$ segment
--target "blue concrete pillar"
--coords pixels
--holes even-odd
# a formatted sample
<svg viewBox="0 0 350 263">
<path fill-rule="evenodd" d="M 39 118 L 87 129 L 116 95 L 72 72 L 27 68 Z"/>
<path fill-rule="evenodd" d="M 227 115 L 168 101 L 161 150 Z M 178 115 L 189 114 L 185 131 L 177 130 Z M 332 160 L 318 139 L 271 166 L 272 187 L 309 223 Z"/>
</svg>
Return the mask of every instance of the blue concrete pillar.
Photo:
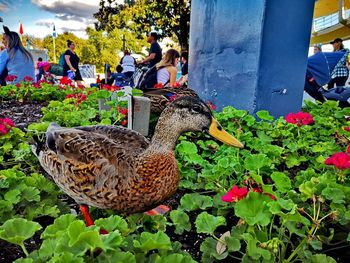
<svg viewBox="0 0 350 263">
<path fill-rule="evenodd" d="M 220 109 L 229 105 L 239 109 L 244 109 L 252 113 L 261 110 L 267 110 L 275 117 L 300 110 L 302 104 L 303 90 L 308 50 L 310 38 L 314 5 L 314 0 L 229 0 L 192 0 L 191 11 L 190 47 L 189 70 L 189 86 L 198 92 L 203 99 L 212 101 Z"/>
</svg>

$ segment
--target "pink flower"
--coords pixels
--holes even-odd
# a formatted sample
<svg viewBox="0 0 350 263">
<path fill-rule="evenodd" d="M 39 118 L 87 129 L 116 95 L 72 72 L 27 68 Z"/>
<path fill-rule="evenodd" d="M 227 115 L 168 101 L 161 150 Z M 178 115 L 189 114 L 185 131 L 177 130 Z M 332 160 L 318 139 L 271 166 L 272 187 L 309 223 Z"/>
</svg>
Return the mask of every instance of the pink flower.
<svg viewBox="0 0 350 263">
<path fill-rule="evenodd" d="M 291 113 L 289 113 L 285 118 L 285 120 L 289 123 L 296 124 L 297 126 L 313 124 L 314 122 L 312 115 L 308 113 L 303 112 L 299 112 L 295 114 Z"/>
<path fill-rule="evenodd" d="M 343 129 L 348 132 L 350 132 L 350 127 L 344 127 Z"/>
<path fill-rule="evenodd" d="M 350 168 L 350 156 L 348 153 L 340 152 L 334 154 L 327 159 L 326 158 L 325 164 L 328 165 L 334 165 L 336 168 L 341 169 L 346 169 Z M 349 149 L 350 148 L 346 149 L 349 150 Z"/>
<path fill-rule="evenodd" d="M 8 130 L 4 124 L 0 124 L 0 134 L 4 135 L 8 133 L 9 130 Z"/>
<path fill-rule="evenodd" d="M 8 118 L 2 118 L 1 120 L 0 118 L 0 123 L 4 124 L 11 127 L 15 127 L 14 123 L 13 122 L 13 121 Z"/>
<path fill-rule="evenodd" d="M 11 120 L 8 118 L 0 118 L 0 134 L 4 135 L 7 134 L 12 127 L 15 127 L 15 125 L 12 120 Z"/>
<path fill-rule="evenodd" d="M 232 189 L 223 196 L 221 198 L 222 201 L 227 202 L 235 202 L 244 198 L 247 196 L 248 192 L 247 188 L 244 187 L 240 188 L 236 185 L 232 187 Z"/>
</svg>

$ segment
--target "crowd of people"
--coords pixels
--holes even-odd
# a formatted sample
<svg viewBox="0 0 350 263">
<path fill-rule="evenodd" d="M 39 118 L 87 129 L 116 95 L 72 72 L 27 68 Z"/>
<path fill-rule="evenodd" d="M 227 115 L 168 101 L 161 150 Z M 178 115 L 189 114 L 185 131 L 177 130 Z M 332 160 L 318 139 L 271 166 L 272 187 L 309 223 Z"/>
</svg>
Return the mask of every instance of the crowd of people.
<svg viewBox="0 0 350 263">
<path fill-rule="evenodd" d="M 188 52 L 184 51 L 180 54 L 176 49 L 169 49 L 162 56 L 162 49 L 158 42 L 158 34 L 152 31 L 148 36 L 148 43 L 150 43 L 149 56 L 137 62 L 131 54 L 129 50 L 124 50 L 124 54 L 116 68 L 116 72 L 112 73 L 109 67 L 106 70 L 106 74 L 105 79 L 96 81 L 106 84 L 120 86 L 129 85 L 134 86 L 133 78 L 137 65 L 145 66 L 150 69 L 155 66 L 157 73 L 157 82 L 161 83 L 165 86 L 173 86 L 178 80 L 182 83 L 187 82 L 188 68 Z M 32 55 L 23 45 L 20 37 L 17 32 L 10 31 L 8 27 L 3 26 L 4 30 L 3 39 L 3 45 L 0 51 L 0 85 L 6 85 L 6 76 L 15 74 L 16 78 L 10 82 L 16 84 L 24 80 L 25 77 L 28 77 L 34 81 L 38 81 L 42 79 L 46 73 L 50 71 L 50 65 L 47 61 L 43 61 L 41 57 L 34 63 Z M 80 59 L 75 50 L 75 44 L 72 40 L 67 40 L 67 50 L 61 55 L 62 59 L 63 77 L 67 77 L 75 81 L 77 85 L 81 85 L 83 80 L 79 68 L 79 63 Z M 178 71 L 177 68 L 181 60 L 182 67 L 181 72 L 182 74 L 179 80 L 177 75 Z"/>
</svg>

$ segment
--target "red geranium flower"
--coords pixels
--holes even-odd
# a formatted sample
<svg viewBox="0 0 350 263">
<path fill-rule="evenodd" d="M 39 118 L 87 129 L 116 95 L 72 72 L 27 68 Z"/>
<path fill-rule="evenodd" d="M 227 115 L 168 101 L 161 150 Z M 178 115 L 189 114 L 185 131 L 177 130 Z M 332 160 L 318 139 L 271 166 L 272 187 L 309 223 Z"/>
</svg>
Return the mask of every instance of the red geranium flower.
<svg viewBox="0 0 350 263">
<path fill-rule="evenodd" d="M 15 75 L 8 75 L 5 79 L 6 82 L 11 82 L 16 80 L 17 78 L 17 76 Z"/>
<path fill-rule="evenodd" d="M 232 187 L 232 189 L 223 196 L 221 198 L 222 201 L 227 202 L 235 202 L 242 199 L 247 196 L 248 192 L 247 188 L 244 187 L 240 188 L 236 185 Z"/>
<path fill-rule="evenodd" d="M 60 84 L 63 85 L 70 85 L 72 82 L 72 80 L 71 80 L 66 76 L 62 77 L 60 80 Z"/>
<path fill-rule="evenodd" d="M 299 112 L 295 114 L 291 113 L 289 113 L 285 118 L 285 120 L 289 123 L 296 124 L 297 126 L 313 124 L 314 122 L 312 115 L 308 113 L 304 112 Z"/>
<path fill-rule="evenodd" d="M 33 82 L 34 81 L 32 77 L 28 76 L 25 76 L 24 79 L 25 82 Z"/>
<path fill-rule="evenodd" d="M 348 132 L 350 132 L 350 127 L 344 127 L 343 129 Z"/>
<path fill-rule="evenodd" d="M 154 85 L 154 88 L 159 89 L 163 88 L 164 86 L 164 84 L 162 83 L 158 83 Z"/>
<path fill-rule="evenodd" d="M 329 157 L 325 162 L 326 165 L 333 165 L 339 169 L 346 169 L 350 168 L 350 156 L 348 153 L 340 152 L 338 153 L 336 153 Z M 349 151 L 349 148 L 348 149 Z"/>
<path fill-rule="evenodd" d="M 180 88 L 182 85 L 178 82 L 176 82 L 172 84 L 171 87 L 174 88 Z"/>
<path fill-rule="evenodd" d="M 129 121 L 125 120 L 121 122 L 121 125 L 125 127 L 126 127 L 128 122 Z"/>
<path fill-rule="evenodd" d="M 118 112 L 122 114 L 123 115 L 127 115 L 128 111 L 128 109 L 124 109 L 119 106 L 117 108 Z"/>
</svg>

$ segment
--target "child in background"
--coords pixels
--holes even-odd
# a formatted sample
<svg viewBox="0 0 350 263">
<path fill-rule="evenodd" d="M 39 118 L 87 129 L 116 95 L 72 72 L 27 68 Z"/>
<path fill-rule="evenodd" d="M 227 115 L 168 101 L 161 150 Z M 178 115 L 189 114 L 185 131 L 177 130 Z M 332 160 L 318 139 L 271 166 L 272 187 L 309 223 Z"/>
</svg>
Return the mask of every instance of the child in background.
<svg viewBox="0 0 350 263">
<path fill-rule="evenodd" d="M 115 82 L 115 86 L 120 87 L 122 87 L 126 85 L 126 80 L 127 78 L 125 74 L 123 72 L 122 74 L 123 68 L 121 65 L 118 65 L 116 68 L 117 73 L 113 73 L 111 79 L 113 79 Z"/>
</svg>

